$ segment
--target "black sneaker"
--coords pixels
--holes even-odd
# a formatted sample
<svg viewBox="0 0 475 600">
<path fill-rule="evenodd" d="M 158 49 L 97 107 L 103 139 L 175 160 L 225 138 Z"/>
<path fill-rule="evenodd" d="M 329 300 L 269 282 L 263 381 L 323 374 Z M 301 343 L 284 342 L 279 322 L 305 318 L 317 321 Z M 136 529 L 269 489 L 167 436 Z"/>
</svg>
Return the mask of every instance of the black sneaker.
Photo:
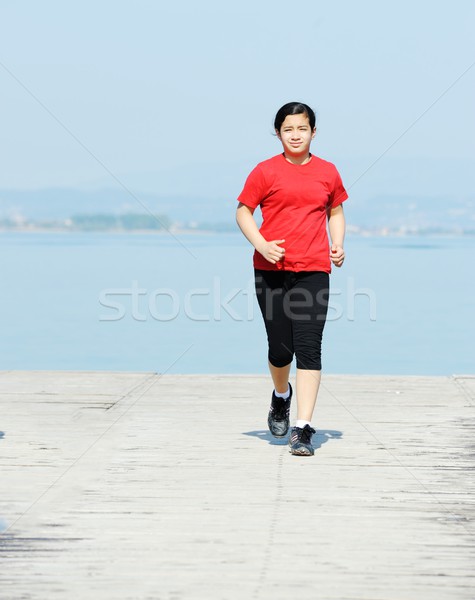
<svg viewBox="0 0 475 600">
<path fill-rule="evenodd" d="M 286 399 L 278 398 L 273 391 L 271 403 L 268 415 L 268 424 L 271 434 L 275 437 L 286 437 L 289 428 L 290 418 L 290 409 L 292 393 L 292 388 L 290 382 L 289 383 L 290 396 Z"/>
<path fill-rule="evenodd" d="M 309 456 L 314 455 L 314 449 L 311 443 L 312 435 L 316 433 L 314 429 L 307 424 L 304 428 L 292 427 L 289 439 L 290 452 L 294 455 Z"/>
</svg>

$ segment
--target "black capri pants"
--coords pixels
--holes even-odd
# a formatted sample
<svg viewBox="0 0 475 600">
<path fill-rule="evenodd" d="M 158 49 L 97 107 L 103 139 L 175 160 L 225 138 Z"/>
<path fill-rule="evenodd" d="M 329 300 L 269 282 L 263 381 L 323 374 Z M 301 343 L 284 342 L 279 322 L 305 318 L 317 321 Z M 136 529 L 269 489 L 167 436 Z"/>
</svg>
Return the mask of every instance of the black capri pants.
<svg viewBox="0 0 475 600">
<path fill-rule="evenodd" d="M 258 303 L 264 320 L 268 342 L 268 360 L 274 367 L 283 367 L 292 362 L 295 353 L 297 368 L 308 370 L 321 370 L 321 351 L 322 337 L 327 315 L 329 298 L 329 274 L 321 271 L 271 271 L 255 269 L 255 286 Z"/>
</svg>

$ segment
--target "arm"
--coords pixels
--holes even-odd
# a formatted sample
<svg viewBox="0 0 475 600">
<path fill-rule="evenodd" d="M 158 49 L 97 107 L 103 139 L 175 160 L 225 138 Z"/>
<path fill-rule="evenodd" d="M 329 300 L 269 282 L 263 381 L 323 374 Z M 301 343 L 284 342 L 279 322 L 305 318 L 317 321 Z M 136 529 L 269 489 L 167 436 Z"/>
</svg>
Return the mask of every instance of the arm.
<svg viewBox="0 0 475 600">
<path fill-rule="evenodd" d="M 328 211 L 328 218 L 329 230 L 332 244 L 331 249 L 330 257 L 333 264 L 338 267 L 342 266 L 345 256 L 343 247 L 345 232 L 345 218 L 343 208 L 341 204 L 333 208 Z"/>
<path fill-rule="evenodd" d="M 274 264 L 280 260 L 284 256 L 285 250 L 278 245 L 286 240 L 278 240 L 266 241 L 259 231 L 253 215 L 254 210 L 239 202 L 236 214 L 236 221 L 242 232 L 247 239 L 262 256 L 271 263 Z"/>
</svg>

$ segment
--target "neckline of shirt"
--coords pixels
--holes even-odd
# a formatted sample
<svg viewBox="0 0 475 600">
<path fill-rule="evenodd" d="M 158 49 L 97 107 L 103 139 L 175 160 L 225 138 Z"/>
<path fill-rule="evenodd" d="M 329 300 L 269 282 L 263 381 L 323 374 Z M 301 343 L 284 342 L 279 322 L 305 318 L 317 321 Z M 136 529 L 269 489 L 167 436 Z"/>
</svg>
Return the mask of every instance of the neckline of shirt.
<svg viewBox="0 0 475 600">
<path fill-rule="evenodd" d="M 287 160 L 283 151 L 279 156 L 282 157 L 283 161 L 293 167 L 301 168 L 305 168 L 306 167 L 312 163 L 315 157 L 312 153 L 309 153 L 310 160 L 307 162 L 303 164 L 297 164 Z"/>
</svg>

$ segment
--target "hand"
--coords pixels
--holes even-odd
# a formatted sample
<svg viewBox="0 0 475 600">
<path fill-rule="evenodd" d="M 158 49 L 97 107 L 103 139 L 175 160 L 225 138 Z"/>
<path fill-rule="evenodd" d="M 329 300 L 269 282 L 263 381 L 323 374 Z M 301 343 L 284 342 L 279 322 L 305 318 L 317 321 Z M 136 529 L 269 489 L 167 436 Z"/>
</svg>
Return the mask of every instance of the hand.
<svg viewBox="0 0 475 600">
<path fill-rule="evenodd" d="M 341 267 L 344 261 L 345 257 L 345 253 L 342 247 L 335 244 L 332 244 L 331 248 L 330 257 L 332 263 L 337 267 Z"/>
<path fill-rule="evenodd" d="M 281 240 L 274 240 L 265 242 L 257 248 L 258 252 L 270 263 L 275 264 L 284 257 L 285 253 L 285 249 L 278 245 L 286 241 L 283 239 Z"/>
</svg>

